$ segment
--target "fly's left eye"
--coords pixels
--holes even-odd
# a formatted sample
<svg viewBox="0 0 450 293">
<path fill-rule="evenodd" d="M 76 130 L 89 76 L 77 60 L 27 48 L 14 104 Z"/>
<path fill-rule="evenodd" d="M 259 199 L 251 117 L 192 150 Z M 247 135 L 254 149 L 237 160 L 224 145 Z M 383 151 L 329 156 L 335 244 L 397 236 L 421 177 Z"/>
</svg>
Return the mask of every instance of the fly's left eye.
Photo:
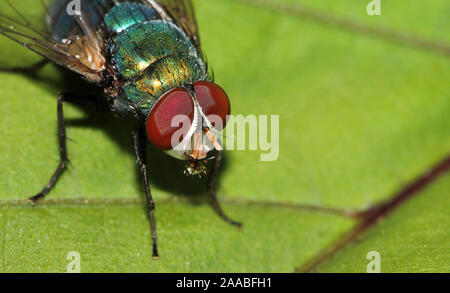
<svg viewBox="0 0 450 293">
<path fill-rule="evenodd" d="M 175 146 L 172 143 L 172 138 L 175 133 L 178 130 L 184 131 L 176 143 L 179 143 L 187 133 L 190 127 L 183 127 L 183 125 L 174 127 L 172 125 L 172 120 L 178 115 L 182 115 L 188 118 L 191 125 L 194 115 L 194 104 L 191 97 L 186 90 L 180 88 L 176 88 L 164 95 L 155 105 L 147 119 L 146 129 L 148 140 L 157 147 L 163 150 L 168 150 Z"/>
<path fill-rule="evenodd" d="M 227 121 L 227 117 L 230 113 L 230 103 L 227 95 L 222 88 L 215 84 L 211 82 L 205 81 L 199 81 L 194 84 L 197 100 L 202 109 L 202 110 L 206 117 L 210 115 L 215 115 L 219 116 L 222 121 L 222 125 L 215 125 L 215 121 L 211 121 L 211 124 L 219 130 L 223 130 L 221 128 L 225 127 Z"/>
</svg>

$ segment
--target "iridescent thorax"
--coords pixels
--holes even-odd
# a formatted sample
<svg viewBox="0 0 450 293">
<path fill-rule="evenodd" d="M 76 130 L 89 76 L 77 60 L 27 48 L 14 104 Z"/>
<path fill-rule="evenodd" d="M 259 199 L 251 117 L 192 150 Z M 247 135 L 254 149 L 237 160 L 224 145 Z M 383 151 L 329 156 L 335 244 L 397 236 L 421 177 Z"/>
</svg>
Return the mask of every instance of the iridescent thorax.
<svg viewBox="0 0 450 293">
<path fill-rule="evenodd" d="M 113 5 L 104 16 L 104 22 L 108 36 L 105 46 L 110 55 L 112 67 L 119 81 L 117 90 L 119 98 L 116 102 L 123 104 L 116 107 L 131 107 L 141 112 L 143 117 L 147 116 L 159 98 L 166 92 L 172 89 L 185 86 L 200 80 L 209 80 L 205 64 L 190 39 L 175 23 L 161 19 L 156 11 L 150 7 L 139 3 L 129 2 L 124 2 Z M 55 17 L 56 21 L 51 24 L 52 34 L 57 38 L 62 39 L 78 30 L 78 24 L 74 21 L 68 21 L 63 17 Z M 95 13 L 95 8 L 102 4 L 104 5 L 105 0 L 83 1 L 86 11 L 93 13 L 90 19 L 93 24 L 102 23 L 99 15 Z M 60 6 L 68 1 L 56 1 L 50 11 L 60 12 Z M 63 32 L 58 28 L 63 27 Z"/>
</svg>

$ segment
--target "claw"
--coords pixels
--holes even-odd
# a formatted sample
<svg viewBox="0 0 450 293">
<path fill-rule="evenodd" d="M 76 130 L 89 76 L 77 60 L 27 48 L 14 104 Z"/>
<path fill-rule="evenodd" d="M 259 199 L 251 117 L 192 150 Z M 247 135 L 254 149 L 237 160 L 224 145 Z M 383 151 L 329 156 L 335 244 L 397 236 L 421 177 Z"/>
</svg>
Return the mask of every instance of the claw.
<svg viewBox="0 0 450 293">
<path fill-rule="evenodd" d="M 37 201 L 42 197 L 42 194 L 38 194 L 34 196 L 28 198 L 28 200 L 33 206 L 36 205 Z"/>
<path fill-rule="evenodd" d="M 36 204 L 36 200 L 31 197 L 29 198 L 28 199 L 28 203 L 29 201 L 31 205 L 34 206 Z"/>
</svg>

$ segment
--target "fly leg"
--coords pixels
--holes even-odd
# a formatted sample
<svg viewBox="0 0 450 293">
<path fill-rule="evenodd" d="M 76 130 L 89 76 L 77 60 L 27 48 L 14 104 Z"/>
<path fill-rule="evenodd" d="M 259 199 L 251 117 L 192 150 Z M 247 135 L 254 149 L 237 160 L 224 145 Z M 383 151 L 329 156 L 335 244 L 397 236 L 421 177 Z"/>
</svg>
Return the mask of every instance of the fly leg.
<svg viewBox="0 0 450 293">
<path fill-rule="evenodd" d="M 63 102 L 65 98 L 66 94 L 61 93 L 58 98 L 57 107 L 58 133 L 59 145 L 60 161 L 54 173 L 51 178 L 47 184 L 39 193 L 34 196 L 30 197 L 29 200 L 33 205 L 40 199 L 45 197 L 48 193 L 54 186 L 56 182 L 62 173 L 67 163 L 69 162 L 67 153 L 66 140 L 66 132 L 64 120 L 63 107 Z"/>
<path fill-rule="evenodd" d="M 33 74 L 37 72 L 43 67 L 50 62 L 48 59 L 43 59 L 30 66 L 16 67 L 0 67 L 0 72 L 20 73 L 29 74 Z"/>
<path fill-rule="evenodd" d="M 238 228 L 242 227 L 242 223 L 233 220 L 228 217 L 222 209 L 217 197 L 216 192 L 216 187 L 217 183 L 218 175 L 220 169 L 222 157 L 222 153 L 219 151 L 216 155 L 214 162 L 214 166 L 213 166 L 211 174 L 208 181 L 208 191 L 211 196 L 213 205 L 216 211 L 221 218 L 230 224 L 238 227 Z"/>
<path fill-rule="evenodd" d="M 145 131 L 141 126 L 133 135 L 134 141 L 134 147 L 137 159 L 137 163 L 142 176 L 147 199 L 147 209 L 151 227 L 152 243 L 152 255 L 154 259 L 159 258 L 157 247 L 157 239 L 155 219 L 154 212 L 155 208 L 155 204 L 152 197 L 147 175 L 146 143 L 147 143 Z"/>
</svg>

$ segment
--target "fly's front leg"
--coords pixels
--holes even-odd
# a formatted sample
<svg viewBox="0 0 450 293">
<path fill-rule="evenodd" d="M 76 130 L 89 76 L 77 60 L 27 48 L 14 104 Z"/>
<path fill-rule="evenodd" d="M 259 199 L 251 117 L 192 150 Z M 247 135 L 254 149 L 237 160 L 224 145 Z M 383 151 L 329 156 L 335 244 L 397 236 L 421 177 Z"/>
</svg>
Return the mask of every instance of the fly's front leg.
<svg viewBox="0 0 450 293">
<path fill-rule="evenodd" d="M 155 219 L 154 213 L 155 205 L 152 197 L 147 175 L 146 149 L 146 143 L 147 143 L 145 131 L 143 127 L 141 127 L 133 134 L 134 140 L 134 146 L 137 159 L 137 163 L 142 176 L 147 199 L 147 208 L 151 227 L 152 243 L 152 255 L 155 259 L 159 258 L 157 247 L 157 239 Z"/>
<path fill-rule="evenodd" d="M 53 187 L 65 168 L 65 167 L 69 160 L 68 159 L 66 143 L 66 132 L 64 120 L 63 107 L 63 103 L 65 94 L 60 94 L 58 98 L 57 107 L 58 131 L 59 145 L 60 161 L 53 175 L 46 186 L 37 194 L 34 196 L 29 198 L 29 201 L 33 204 L 40 199 L 46 196 Z"/>
<path fill-rule="evenodd" d="M 208 182 L 208 191 L 211 196 L 213 205 L 216 211 L 222 219 L 223 219 L 230 224 L 238 227 L 238 228 L 242 227 L 242 223 L 233 220 L 228 217 L 223 210 L 217 198 L 216 192 L 216 188 L 218 176 L 221 164 L 222 157 L 222 153 L 219 151 L 216 156 L 214 161 L 214 165 Z"/>
</svg>

